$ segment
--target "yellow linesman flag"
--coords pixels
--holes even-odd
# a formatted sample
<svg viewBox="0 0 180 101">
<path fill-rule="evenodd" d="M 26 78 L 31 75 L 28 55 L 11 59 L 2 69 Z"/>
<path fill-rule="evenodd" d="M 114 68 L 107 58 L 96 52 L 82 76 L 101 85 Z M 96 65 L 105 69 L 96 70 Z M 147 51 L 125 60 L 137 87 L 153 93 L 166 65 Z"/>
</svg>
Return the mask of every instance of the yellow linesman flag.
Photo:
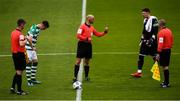
<svg viewBox="0 0 180 101">
<path fill-rule="evenodd" d="M 30 62 L 29 61 L 26 50 L 26 48 L 24 52 L 25 55 L 26 63 Z"/>
<path fill-rule="evenodd" d="M 158 62 L 156 61 L 151 69 L 152 74 L 153 72 L 152 78 L 156 80 L 160 81 L 161 77 L 160 79 L 160 72 L 158 64 Z"/>
</svg>

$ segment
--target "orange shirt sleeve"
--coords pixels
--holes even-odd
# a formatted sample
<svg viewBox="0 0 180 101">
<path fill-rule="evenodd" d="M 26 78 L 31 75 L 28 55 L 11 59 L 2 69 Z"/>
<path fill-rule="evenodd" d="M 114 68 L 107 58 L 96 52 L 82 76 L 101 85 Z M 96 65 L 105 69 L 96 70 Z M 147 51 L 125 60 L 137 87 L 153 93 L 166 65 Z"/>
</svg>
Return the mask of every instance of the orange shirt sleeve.
<svg viewBox="0 0 180 101">
<path fill-rule="evenodd" d="M 104 36 L 104 32 L 99 32 L 95 30 L 97 29 L 93 28 L 93 33 L 94 35 L 99 37 Z"/>
<path fill-rule="evenodd" d="M 81 40 L 86 40 L 87 38 L 87 37 L 83 35 L 84 30 L 82 26 L 78 29 L 77 34 L 77 38 Z"/>
<path fill-rule="evenodd" d="M 164 36 L 163 31 L 160 31 L 158 34 L 158 50 L 156 51 L 161 52 L 162 50 L 162 49 L 164 42 Z"/>
</svg>

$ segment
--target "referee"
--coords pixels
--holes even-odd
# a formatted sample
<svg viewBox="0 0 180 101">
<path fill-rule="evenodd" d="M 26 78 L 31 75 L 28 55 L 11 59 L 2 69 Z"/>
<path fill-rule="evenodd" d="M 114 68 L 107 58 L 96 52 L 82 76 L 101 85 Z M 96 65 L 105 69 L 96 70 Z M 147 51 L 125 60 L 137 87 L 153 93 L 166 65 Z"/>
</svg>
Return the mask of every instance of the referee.
<svg viewBox="0 0 180 101">
<path fill-rule="evenodd" d="M 88 81 L 91 79 L 88 77 L 89 71 L 89 62 L 92 57 L 92 45 L 91 40 L 92 42 L 92 36 L 94 35 L 99 37 L 103 36 L 108 33 L 108 27 L 106 26 L 104 30 L 104 32 L 100 32 L 96 31 L 96 30 L 92 25 L 94 22 L 94 16 L 92 15 L 87 15 L 86 20 L 86 22 L 80 26 L 77 33 L 77 37 L 79 41 L 78 41 L 76 61 L 74 68 L 74 77 L 73 82 L 77 81 L 77 77 L 79 70 L 80 64 L 82 59 L 85 58 L 85 63 L 84 67 L 85 73 L 85 80 Z"/>
<path fill-rule="evenodd" d="M 24 35 L 23 35 L 21 31 L 23 30 L 26 22 L 24 21 L 26 20 L 20 19 L 17 22 L 17 26 L 18 26 L 13 32 L 12 30 L 11 37 L 11 46 L 12 56 L 16 72 L 13 78 L 12 85 L 11 90 L 10 88 L 11 93 L 15 94 L 16 92 L 19 95 L 27 95 L 28 93 L 23 91 L 21 88 L 22 82 L 22 75 L 24 68 L 25 70 L 26 65 L 25 52 L 24 54 L 25 50 L 25 45 L 27 41 L 27 40 Z M 17 92 L 15 88 L 15 87 L 17 84 Z"/>
<path fill-rule="evenodd" d="M 156 57 L 157 61 L 158 59 L 160 63 L 160 67 L 161 66 L 163 67 L 164 75 L 164 80 L 161 84 L 161 87 L 164 88 L 170 87 L 169 80 L 169 65 L 170 61 L 171 49 L 173 45 L 173 36 L 172 31 L 168 28 L 166 26 L 166 21 L 164 19 L 160 19 L 162 20 L 159 20 L 160 32 L 159 30 L 158 37 L 158 50 L 157 48 L 158 53 Z"/>
</svg>

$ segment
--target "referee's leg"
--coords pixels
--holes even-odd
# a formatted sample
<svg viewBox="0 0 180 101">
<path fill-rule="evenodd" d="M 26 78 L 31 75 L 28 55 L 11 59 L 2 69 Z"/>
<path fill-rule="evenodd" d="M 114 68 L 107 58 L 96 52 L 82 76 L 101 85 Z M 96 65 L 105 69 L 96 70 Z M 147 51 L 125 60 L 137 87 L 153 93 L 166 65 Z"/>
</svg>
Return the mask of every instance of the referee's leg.
<svg viewBox="0 0 180 101">
<path fill-rule="evenodd" d="M 16 76 L 17 82 L 18 93 L 19 92 L 23 91 L 22 90 L 21 85 L 22 87 L 22 76 L 23 70 L 16 70 L 16 74 L 17 78 Z"/>
<path fill-rule="evenodd" d="M 85 63 L 84 67 L 85 75 L 85 80 L 88 81 L 90 80 L 89 75 L 89 69 L 90 67 L 89 66 L 90 58 L 85 58 Z"/>
<path fill-rule="evenodd" d="M 171 50 L 169 49 L 166 50 L 160 53 L 160 61 L 159 59 L 160 63 L 160 67 L 161 65 L 163 67 L 164 77 L 164 81 L 161 85 L 161 87 L 165 88 L 170 86 L 169 81 L 169 66 L 170 60 Z"/>
<path fill-rule="evenodd" d="M 78 74 L 81 61 L 81 58 L 78 58 L 77 56 L 76 61 L 76 62 L 74 66 L 74 75 L 73 82 L 77 81 L 77 78 Z"/>
</svg>

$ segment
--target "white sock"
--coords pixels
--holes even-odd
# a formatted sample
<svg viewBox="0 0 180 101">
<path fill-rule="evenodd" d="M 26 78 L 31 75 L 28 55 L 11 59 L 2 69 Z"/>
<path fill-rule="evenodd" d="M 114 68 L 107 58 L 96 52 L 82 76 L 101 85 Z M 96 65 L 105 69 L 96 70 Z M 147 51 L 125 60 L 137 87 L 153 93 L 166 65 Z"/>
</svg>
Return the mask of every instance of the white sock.
<svg viewBox="0 0 180 101">
<path fill-rule="evenodd" d="M 137 70 L 138 73 L 142 73 L 142 70 Z"/>
</svg>

